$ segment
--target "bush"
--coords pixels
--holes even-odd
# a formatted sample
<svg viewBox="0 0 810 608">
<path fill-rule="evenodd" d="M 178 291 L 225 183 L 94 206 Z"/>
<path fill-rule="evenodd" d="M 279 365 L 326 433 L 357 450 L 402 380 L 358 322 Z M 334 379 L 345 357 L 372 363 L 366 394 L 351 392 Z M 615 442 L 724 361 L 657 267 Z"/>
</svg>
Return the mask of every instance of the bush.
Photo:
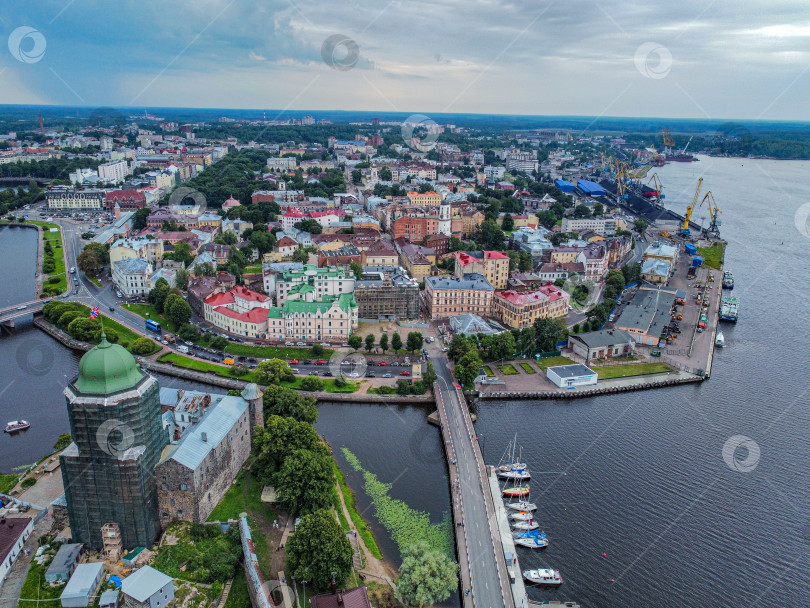
<svg viewBox="0 0 810 608">
<path fill-rule="evenodd" d="M 420 380 L 413 383 L 411 387 L 411 393 L 415 395 L 423 395 L 426 391 L 425 383 Z"/>
<path fill-rule="evenodd" d="M 245 365 L 241 363 L 232 366 L 229 373 L 234 376 L 239 377 L 246 375 L 249 371 Z"/>
<path fill-rule="evenodd" d="M 380 386 L 382 387 L 377 388 L 377 394 L 386 395 L 394 394 L 397 393 L 397 389 L 394 388 L 389 386 Z"/>
<path fill-rule="evenodd" d="M 156 350 L 156 346 L 155 342 L 150 339 L 145 337 L 137 338 L 133 343 L 131 352 L 136 355 L 148 355 Z"/>
<path fill-rule="evenodd" d="M 342 388 L 346 386 L 347 384 L 346 378 L 342 374 L 337 376 L 334 380 L 334 384 L 336 388 Z"/>
<path fill-rule="evenodd" d="M 224 351 L 228 344 L 228 342 L 224 337 L 218 336 L 211 340 L 211 347 L 215 349 L 220 351 Z"/>
<path fill-rule="evenodd" d="M 401 380 L 397 380 L 396 393 L 399 395 L 407 395 L 411 393 L 411 389 L 410 385 L 407 380 L 399 379 Z"/>
<path fill-rule="evenodd" d="M 316 377 L 307 377 L 302 380 L 301 385 L 302 390 L 311 392 L 323 390 L 323 383 L 321 379 Z"/>
<path fill-rule="evenodd" d="M 71 435 L 68 433 L 64 434 L 60 434 L 53 448 L 58 451 L 65 449 L 71 442 Z"/>
<path fill-rule="evenodd" d="M 54 271 L 55 270 L 55 266 L 53 262 L 49 261 L 44 261 L 42 269 L 43 273 L 50 273 Z"/>
<path fill-rule="evenodd" d="M 311 352 L 313 356 L 318 357 L 324 356 L 323 355 L 326 349 L 319 344 L 314 344 L 311 348 Z"/>
<path fill-rule="evenodd" d="M 48 283 L 51 284 L 55 284 L 59 283 L 61 279 L 58 277 L 52 277 L 48 279 Z"/>
<path fill-rule="evenodd" d="M 195 342 L 199 340 L 202 333 L 195 325 L 187 324 L 182 326 L 178 334 L 183 340 L 188 341 Z"/>
<path fill-rule="evenodd" d="M 21 482 L 21 487 L 25 489 L 29 488 L 36 484 L 37 483 L 37 479 L 33 477 L 28 477 Z"/>
</svg>

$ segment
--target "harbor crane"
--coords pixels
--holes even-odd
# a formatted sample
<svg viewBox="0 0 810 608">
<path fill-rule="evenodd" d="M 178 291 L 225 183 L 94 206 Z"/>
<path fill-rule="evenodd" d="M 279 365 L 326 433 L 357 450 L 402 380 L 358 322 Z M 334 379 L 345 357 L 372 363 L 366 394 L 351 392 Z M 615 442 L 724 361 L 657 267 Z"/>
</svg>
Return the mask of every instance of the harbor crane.
<svg viewBox="0 0 810 608">
<path fill-rule="evenodd" d="M 662 137 L 663 141 L 663 145 L 665 149 L 669 148 L 670 150 L 675 144 L 675 142 L 671 135 L 670 128 L 662 128 L 660 133 Z"/>
<path fill-rule="evenodd" d="M 681 155 L 685 155 L 687 149 L 691 142 L 693 138 L 691 135 L 687 143 L 681 151 L 680 153 Z"/>
<path fill-rule="evenodd" d="M 718 216 L 721 212 L 718 208 L 713 195 L 711 191 L 707 191 L 700 203 L 700 207 L 702 208 L 703 204 L 708 201 L 708 206 L 711 222 L 707 232 L 714 235 L 719 237 L 719 225 L 722 223 Z"/>
<path fill-rule="evenodd" d="M 679 234 L 684 237 L 688 237 L 691 235 L 689 227 L 690 218 L 694 208 L 697 203 L 701 188 L 703 178 L 701 177 L 698 181 L 697 187 L 692 201 L 688 207 L 685 215 L 683 224 L 681 230 Z"/>
<path fill-rule="evenodd" d="M 652 184 L 655 190 L 656 196 L 659 200 L 665 198 L 662 192 L 663 187 L 661 183 L 660 179 L 657 175 L 657 173 L 653 173 L 648 181 L 648 185 Z"/>
</svg>

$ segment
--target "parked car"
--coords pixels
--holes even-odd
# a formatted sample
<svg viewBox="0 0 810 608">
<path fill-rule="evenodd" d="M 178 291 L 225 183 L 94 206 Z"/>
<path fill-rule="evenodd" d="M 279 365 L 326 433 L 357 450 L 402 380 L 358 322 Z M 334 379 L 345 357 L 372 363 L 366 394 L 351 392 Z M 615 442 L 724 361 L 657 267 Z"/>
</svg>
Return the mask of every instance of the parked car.
<svg viewBox="0 0 810 608">
<path fill-rule="evenodd" d="M 264 345 L 265 343 L 264 341 L 260 340 L 256 340 L 255 343 L 257 345 Z"/>
<path fill-rule="evenodd" d="M 285 346 L 295 346 L 295 343 L 290 341 L 286 341 L 285 344 Z"/>
<path fill-rule="evenodd" d="M 322 342 L 324 343 L 320 343 L 320 347 L 321 346 L 325 348 L 329 348 L 331 345 L 328 343 Z"/>
<path fill-rule="evenodd" d="M 297 374 L 301 372 L 300 371 L 298 368 L 292 368 L 293 373 Z"/>
<path fill-rule="evenodd" d="M 291 365 L 299 364 L 299 361 L 295 359 L 293 359 L 288 361 L 288 363 Z"/>
<path fill-rule="evenodd" d="M 295 344 L 295 345 L 300 347 L 304 347 L 308 345 L 306 344 L 308 343 L 300 341 Z"/>
<path fill-rule="evenodd" d="M 392 374 L 390 373 L 386 373 L 381 377 L 386 378 L 391 378 L 392 376 Z"/>
<path fill-rule="evenodd" d="M 377 377 L 375 376 L 377 375 L 373 372 L 368 372 L 366 375 L 366 377 L 373 378 Z"/>
<path fill-rule="evenodd" d="M 400 374 L 402 376 L 409 376 L 412 374 L 408 371 L 401 371 Z"/>
<path fill-rule="evenodd" d="M 377 363 L 377 366 L 386 366 L 389 364 L 385 363 L 387 362 L 381 361 Z"/>
<path fill-rule="evenodd" d="M 312 360 L 303 360 L 302 359 L 301 364 L 306 365 L 311 365 L 313 364 Z"/>
<path fill-rule="evenodd" d="M 319 360 L 314 362 L 315 365 L 325 365 L 326 363 L 326 361 L 324 360 Z"/>
</svg>

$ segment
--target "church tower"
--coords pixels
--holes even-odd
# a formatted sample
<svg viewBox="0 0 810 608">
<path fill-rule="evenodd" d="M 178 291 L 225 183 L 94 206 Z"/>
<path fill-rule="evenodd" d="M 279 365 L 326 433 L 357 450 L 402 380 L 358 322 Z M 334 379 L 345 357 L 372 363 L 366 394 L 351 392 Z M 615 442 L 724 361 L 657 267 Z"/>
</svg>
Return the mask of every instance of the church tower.
<svg viewBox="0 0 810 608">
<path fill-rule="evenodd" d="M 439 210 L 438 232 L 443 235 L 451 236 L 451 206 L 449 201 L 443 200 L 440 205 Z"/>
</svg>

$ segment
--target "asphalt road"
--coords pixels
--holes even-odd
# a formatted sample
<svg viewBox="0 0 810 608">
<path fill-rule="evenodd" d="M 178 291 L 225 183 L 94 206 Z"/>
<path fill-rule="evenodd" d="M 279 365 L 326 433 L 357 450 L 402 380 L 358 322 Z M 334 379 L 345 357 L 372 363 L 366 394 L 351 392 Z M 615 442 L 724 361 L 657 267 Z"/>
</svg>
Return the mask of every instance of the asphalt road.
<svg viewBox="0 0 810 608">
<path fill-rule="evenodd" d="M 504 604 L 495 554 L 496 548 L 493 543 L 486 511 L 483 490 L 481 486 L 471 438 L 469 437 L 455 385 L 446 357 L 440 350 L 440 343 L 435 343 L 428 348 L 437 374 L 447 414 L 450 433 L 456 453 L 462 500 L 464 510 L 463 529 L 456 528 L 457 536 L 462 532 L 466 535 L 471 576 L 472 594 L 475 606 L 482 608 L 493 608 Z M 498 551 L 503 549 L 497 546 Z"/>
</svg>

